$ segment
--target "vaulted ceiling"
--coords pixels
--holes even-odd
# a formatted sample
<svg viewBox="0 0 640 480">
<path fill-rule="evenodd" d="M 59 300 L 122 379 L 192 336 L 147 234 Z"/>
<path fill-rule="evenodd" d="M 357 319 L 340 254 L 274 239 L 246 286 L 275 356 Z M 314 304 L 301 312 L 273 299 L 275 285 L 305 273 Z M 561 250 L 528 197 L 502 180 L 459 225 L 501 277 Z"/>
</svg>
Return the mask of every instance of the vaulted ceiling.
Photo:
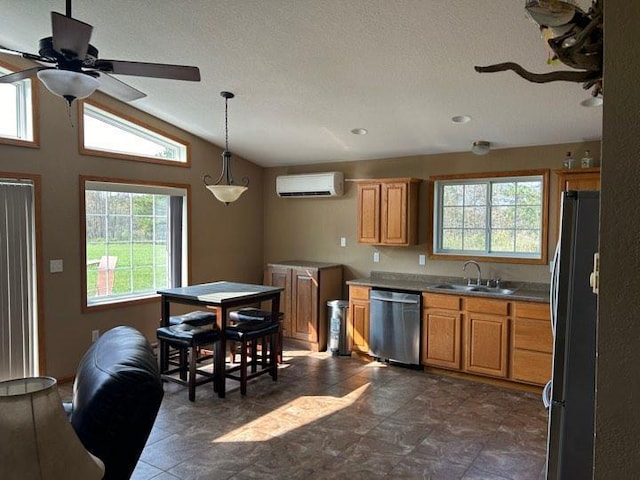
<svg viewBox="0 0 640 480">
<path fill-rule="evenodd" d="M 524 1 L 514 0 L 171 0 L 76 0 L 73 4 L 73 17 L 95 26 L 91 43 L 99 49 L 102 58 L 195 65 L 201 68 L 202 81 L 197 83 L 123 76 L 119 78 L 149 95 L 131 104 L 216 144 L 224 145 L 224 102 L 218 92 L 228 89 L 237 95 L 229 104 L 229 139 L 232 152 L 263 166 L 293 165 L 383 158 L 470 150 L 473 140 L 488 140 L 494 149 L 597 140 L 601 136 L 602 109 L 581 107 L 580 103 L 590 95 L 578 83 L 531 84 L 510 72 L 479 74 L 472 67 L 511 60 L 534 72 L 547 72 L 555 68 L 547 65 L 547 50 L 536 24 L 525 15 Z M 36 53 L 39 39 L 51 35 L 50 11 L 65 12 L 64 0 L 0 0 L 0 46 Z M 454 115 L 469 115 L 473 119 L 464 125 L 451 123 Z M 367 136 L 349 133 L 353 128 L 367 128 Z"/>
</svg>

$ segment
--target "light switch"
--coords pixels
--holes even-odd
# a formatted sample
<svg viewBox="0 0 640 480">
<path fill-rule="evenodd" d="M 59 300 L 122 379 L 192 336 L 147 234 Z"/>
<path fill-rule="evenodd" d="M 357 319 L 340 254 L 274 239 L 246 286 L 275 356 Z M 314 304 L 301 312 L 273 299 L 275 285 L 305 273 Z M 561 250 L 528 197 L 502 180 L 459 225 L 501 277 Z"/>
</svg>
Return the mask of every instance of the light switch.
<svg viewBox="0 0 640 480">
<path fill-rule="evenodd" d="M 426 265 L 426 256 L 424 254 L 420 254 L 422 255 L 419 255 L 419 265 L 423 266 Z"/>
<path fill-rule="evenodd" d="M 342 247 L 346 247 L 346 237 L 341 237 L 340 240 L 340 246 Z"/>
<path fill-rule="evenodd" d="M 379 252 L 374 252 L 373 255 L 373 260 L 375 263 L 379 263 L 380 261 L 380 256 Z"/>
<path fill-rule="evenodd" d="M 50 260 L 50 273 L 59 273 L 63 272 L 63 260 L 61 259 L 56 259 L 54 260 Z"/>
</svg>

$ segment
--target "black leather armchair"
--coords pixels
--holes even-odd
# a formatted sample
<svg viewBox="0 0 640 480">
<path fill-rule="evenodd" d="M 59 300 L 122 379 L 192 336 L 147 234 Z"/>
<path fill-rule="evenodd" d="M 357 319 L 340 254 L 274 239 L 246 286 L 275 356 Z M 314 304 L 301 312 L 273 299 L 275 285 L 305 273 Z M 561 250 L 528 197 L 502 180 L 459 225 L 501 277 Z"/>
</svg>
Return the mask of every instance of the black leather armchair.
<svg viewBox="0 0 640 480">
<path fill-rule="evenodd" d="M 85 354 L 81 360 L 74 381 L 72 402 L 63 404 L 71 423 L 85 448 L 104 462 L 105 468 L 104 480 L 122 480 L 129 479 L 141 454 L 152 428 L 163 397 L 163 387 L 156 359 L 146 338 L 136 329 L 125 326 L 119 326 L 104 333 Z"/>
</svg>

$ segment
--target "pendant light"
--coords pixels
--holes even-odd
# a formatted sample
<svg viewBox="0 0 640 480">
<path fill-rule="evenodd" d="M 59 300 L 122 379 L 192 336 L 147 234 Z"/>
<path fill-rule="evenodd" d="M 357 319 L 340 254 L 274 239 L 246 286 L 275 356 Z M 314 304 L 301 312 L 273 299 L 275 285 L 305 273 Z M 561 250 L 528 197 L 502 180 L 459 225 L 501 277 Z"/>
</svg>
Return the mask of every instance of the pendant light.
<svg viewBox="0 0 640 480">
<path fill-rule="evenodd" d="M 204 175 L 203 181 L 207 189 L 220 201 L 226 205 L 237 200 L 248 188 L 249 179 L 245 177 L 243 180 L 244 185 L 235 185 L 230 167 L 231 155 L 228 146 L 228 100 L 234 98 L 234 94 L 223 90 L 220 94 L 225 100 L 225 149 L 222 154 L 222 171 L 219 177 L 215 183 L 209 183 L 212 178 L 210 175 Z"/>
</svg>

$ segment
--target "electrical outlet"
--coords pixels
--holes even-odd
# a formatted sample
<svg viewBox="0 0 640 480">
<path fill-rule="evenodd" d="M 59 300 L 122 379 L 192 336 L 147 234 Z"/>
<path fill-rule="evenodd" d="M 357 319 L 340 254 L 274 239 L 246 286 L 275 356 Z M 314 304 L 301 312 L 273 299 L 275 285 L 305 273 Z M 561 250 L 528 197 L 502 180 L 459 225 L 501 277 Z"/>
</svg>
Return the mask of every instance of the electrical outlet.
<svg viewBox="0 0 640 480">
<path fill-rule="evenodd" d="M 347 243 L 346 241 L 346 237 L 341 237 L 340 240 L 340 246 L 342 247 L 346 247 Z"/>
<path fill-rule="evenodd" d="M 92 342 L 94 342 L 98 340 L 100 334 L 99 330 L 92 330 Z"/>
<path fill-rule="evenodd" d="M 380 256 L 379 252 L 374 252 L 373 255 L 373 260 L 375 263 L 379 263 L 380 261 Z"/>
<path fill-rule="evenodd" d="M 424 254 L 420 254 L 422 255 L 419 255 L 419 265 L 423 266 L 426 265 L 426 256 Z"/>
</svg>

